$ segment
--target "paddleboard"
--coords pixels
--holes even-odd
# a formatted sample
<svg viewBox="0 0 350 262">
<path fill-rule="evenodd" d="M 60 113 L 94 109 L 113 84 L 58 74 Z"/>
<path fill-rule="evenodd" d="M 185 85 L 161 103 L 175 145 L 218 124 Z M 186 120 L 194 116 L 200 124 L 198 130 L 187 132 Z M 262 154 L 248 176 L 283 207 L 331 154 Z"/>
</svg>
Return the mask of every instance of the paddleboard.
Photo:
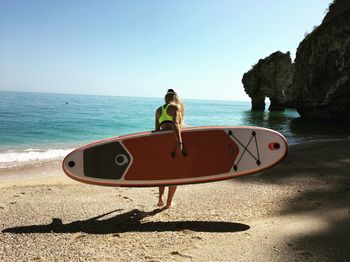
<svg viewBox="0 0 350 262">
<path fill-rule="evenodd" d="M 286 156 L 288 148 L 287 140 L 278 132 L 265 128 L 245 126 L 232 126 L 218 127 L 200 127 L 184 128 L 181 132 L 184 148 L 183 152 L 176 152 L 175 137 L 173 131 L 152 131 L 126 135 L 95 142 L 79 148 L 67 155 L 63 161 L 62 166 L 66 175 L 75 180 L 86 183 L 107 186 L 124 186 L 135 187 L 188 184 L 223 180 L 251 174 L 258 173 L 279 163 Z"/>
</svg>

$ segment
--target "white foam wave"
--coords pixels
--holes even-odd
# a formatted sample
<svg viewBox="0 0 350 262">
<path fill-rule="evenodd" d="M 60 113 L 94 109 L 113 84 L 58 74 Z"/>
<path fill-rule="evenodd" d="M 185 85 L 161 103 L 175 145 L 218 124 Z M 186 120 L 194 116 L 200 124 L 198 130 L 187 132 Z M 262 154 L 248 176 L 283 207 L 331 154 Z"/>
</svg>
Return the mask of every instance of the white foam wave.
<svg viewBox="0 0 350 262">
<path fill-rule="evenodd" d="M 4 152 L 0 152 L 0 169 L 16 167 L 34 164 L 39 163 L 56 160 L 63 159 L 68 153 L 72 151 L 72 149 L 36 149 L 31 148 L 20 151 L 10 150 Z"/>
</svg>

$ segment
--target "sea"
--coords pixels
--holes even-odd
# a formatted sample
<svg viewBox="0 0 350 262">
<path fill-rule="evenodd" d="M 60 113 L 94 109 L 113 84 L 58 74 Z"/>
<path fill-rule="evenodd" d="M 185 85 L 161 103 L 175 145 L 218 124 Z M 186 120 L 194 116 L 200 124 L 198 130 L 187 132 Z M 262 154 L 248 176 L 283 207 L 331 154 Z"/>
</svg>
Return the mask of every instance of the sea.
<svg viewBox="0 0 350 262">
<path fill-rule="evenodd" d="M 73 149 L 93 141 L 143 131 L 154 130 L 156 108 L 163 104 L 163 98 L 106 96 L 38 93 L 12 92 L 0 91 L 0 169 L 15 168 L 60 160 Z M 291 144 L 323 139 L 346 138 L 350 136 L 350 125 L 343 122 L 326 121 L 302 119 L 295 109 L 287 109 L 282 112 L 255 112 L 251 111 L 251 103 L 247 101 L 221 101 L 184 99 L 186 126 L 257 126 L 273 129 L 283 134 Z"/>
</svg>

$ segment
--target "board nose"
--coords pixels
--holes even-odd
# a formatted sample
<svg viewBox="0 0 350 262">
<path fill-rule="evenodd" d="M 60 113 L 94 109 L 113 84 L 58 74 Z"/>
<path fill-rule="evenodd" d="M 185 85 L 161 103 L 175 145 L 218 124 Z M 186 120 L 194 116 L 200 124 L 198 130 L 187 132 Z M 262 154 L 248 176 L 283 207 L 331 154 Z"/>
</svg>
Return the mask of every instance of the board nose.
<svg viewBox="0 0 350 262">
<path fill-rule="evenodd" d="M 64 159 L 62 163 L 62 167 L 64 171 L 66 174 L 67 175 L 73 178 L 78 178 L 83 176 L 83 172 L 82 152 L 79 150 L 75 150 L 71 152 L 64 158 Z"/>
</svg>

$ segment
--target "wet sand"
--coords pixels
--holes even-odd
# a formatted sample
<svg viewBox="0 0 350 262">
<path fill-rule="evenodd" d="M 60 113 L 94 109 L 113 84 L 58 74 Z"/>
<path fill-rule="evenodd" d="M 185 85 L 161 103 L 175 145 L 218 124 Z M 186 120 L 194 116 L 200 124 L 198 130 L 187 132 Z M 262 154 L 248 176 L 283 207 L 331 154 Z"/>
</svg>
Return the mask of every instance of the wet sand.
<svg viewBox="0 0 350 262">
<path fill-rule="evenodd" d="M 61 170 L 60 162 L 19 170 L 2 172 L 0 186 L 0 261 L 191 261 L 350 261 L 350 139 L 307 143 L 292 146 L 286 159 L 280 164 L 264 173 L 225 181 L 203 184 L 180 186 L 174 198 L 176 204 L 172 209 L 162 210 L 157 208 L 157 188 L 118 188 L 102 187 L 78 183 L 65 176 Z"/>
</svg>

